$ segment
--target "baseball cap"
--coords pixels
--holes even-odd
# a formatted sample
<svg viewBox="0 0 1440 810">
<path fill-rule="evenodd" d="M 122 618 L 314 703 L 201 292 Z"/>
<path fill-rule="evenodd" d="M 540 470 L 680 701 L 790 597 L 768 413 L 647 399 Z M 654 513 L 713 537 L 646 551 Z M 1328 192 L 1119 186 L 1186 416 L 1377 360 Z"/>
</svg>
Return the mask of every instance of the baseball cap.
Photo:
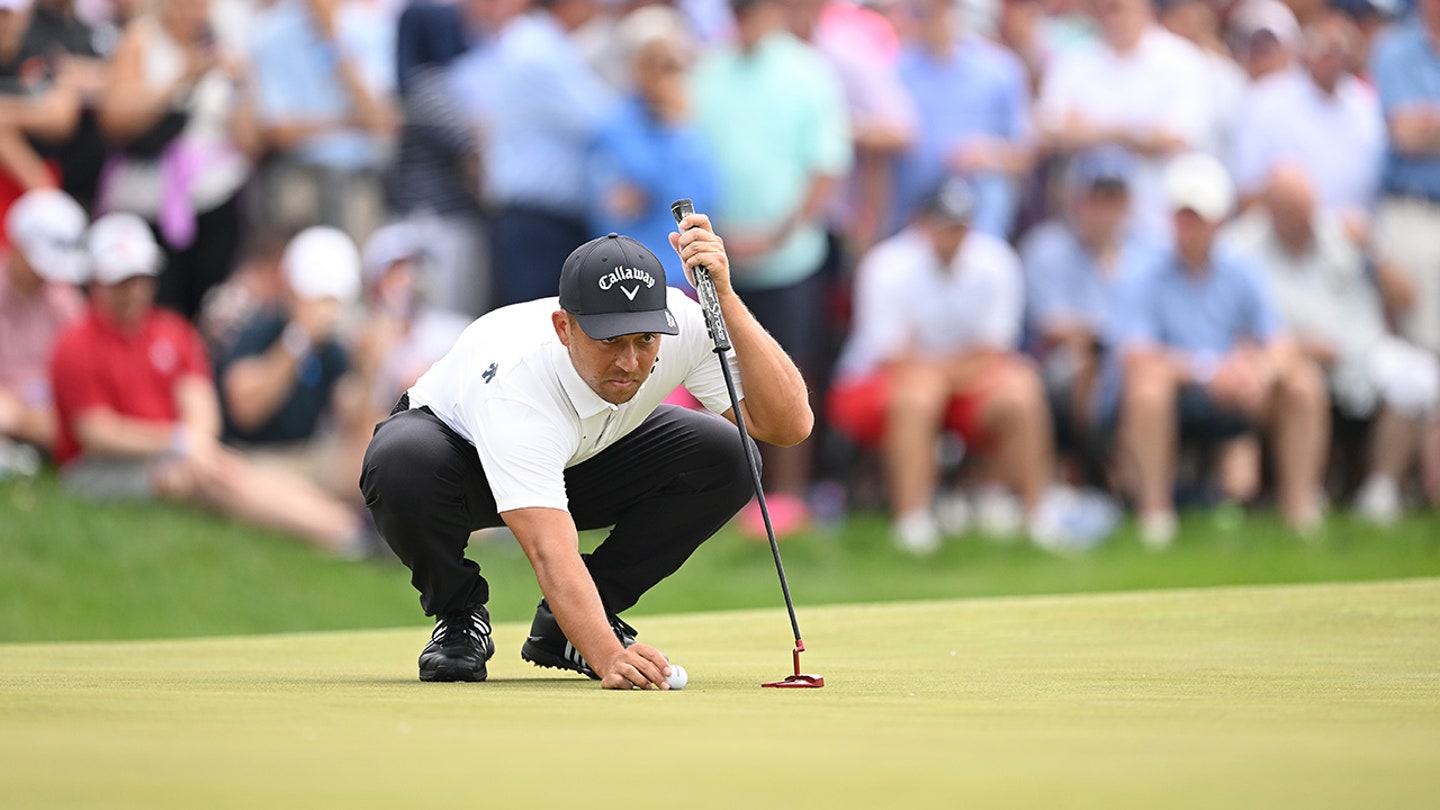
<svg viewBox="0 0 1440 810">
<path fill-rule="evenodd" d="M 626 334 L 653 333 L 673 335 L 679 332 L 676 320 L 667 308 L 667 292 L 665 270 L 658 258 L 646 247 L 632 238 L 612 233 L 583 244 L 571 253 L 562 267 L 559 286 L 559 302 L 561 307 L 575 316 L 584 332 L 593 339 L 603 340 Z"/>
<path fill-rule="evenodd" d="M 351 302 L 359 295 L 361 284 L 361 258 L 353 240 L 344 232 L 330 226 L 315 226 L 301 231 L 287 245 L 281 257 L 282 272 L 292 291 L 301 299 L 310 300 L 333 298 L 345 303 Z"/>
<path fill-rule="evenodd" d="M 1102 185 L 1109 186 L 1128 187 L 1132 181 L 1136 167 L 1135 158 L 1129 151 L 1117 146 L 1102 146 L 1078 154 L 1072 164 L 1071 173 L 1072 187 L 1078 190 L 1090 190 Z"/>
<path fill-rule="evenodd" d="M 1166 169 L 1163 182 L 1166 197 L 1172 211 L 1191 210 L 1207 221 L 1213 223 L 1221 222 L 1228 217 L 1236 202 L 1236 192 L 1232 181 L 1225 167 L 1214 157 L 1204 153 L 1194 152 L 1174 158 Z"/>
<path fill-rule="evenodd" d="M 88 219 L 80 205 L 66 193 L 55 189 L 35 189 L 24 194 L 15 201 L 7 213 L 5 221 L 6 231 L 10 241 L 40 277 L 52 283 L 79 284 L 84 281 L 86 262 L 83 240 Z"/>
<path fill-rule="evenodd" d="M 163 261 L 163 255 L 147 223 L 135 214 L 121 212 L 109 214 L 98 219 L 90 228 L 88 240 L 93 279 L 97 283 L 107 285 L 115 284 L 136 276 L 154 276 L 159 274 Z"/>
<path fill-rule="evenodd" d="M 1276 41 L 1286 48 L 1293 49 L 1299 45 L 1301 37 L 1301 29 L 1293 11 L 1282 0 L 1248 0 L 1235 11 L 1232 24 L 1239 35 L 1246 41 L 1261 33 L 1267 33 L 1274 37 Z"/>
<path fill-rule="evenodd" d="M 394 223 L 380 228 L 373 232 L 365 243 L 362 256 L 363 271 L 366 279 L 372 281 L 377 278 L 394 263 L 400 261 L 417 259 L 425 253 L 424 249 L 414 227 L 400 223 Z"/>
<path fill-rule="evenodd" d="M 975 193 L 969 182 L 958 176 L 949 176 L 926 197 L 921 207 L 922 213 L 927 216 L 956 223 L 967 223 L 972 220 L 976 205 Z"/>
</svg>

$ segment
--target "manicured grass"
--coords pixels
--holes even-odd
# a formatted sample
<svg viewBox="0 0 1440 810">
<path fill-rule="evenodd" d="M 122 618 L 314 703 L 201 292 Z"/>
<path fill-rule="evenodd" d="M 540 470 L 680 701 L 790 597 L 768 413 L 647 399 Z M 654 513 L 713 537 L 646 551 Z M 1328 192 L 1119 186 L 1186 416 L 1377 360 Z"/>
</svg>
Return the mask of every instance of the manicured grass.
<svg viewBox="0 0 1440 810">
<path fill-rule="evenodd" d="M 93 505 L 68 497 L 50 476 L 33 483 L 0 481 L 0 641 L 123 639 L 426 625 L 406 571 L 396 563 L 348 563 L 326 559 L 295 542 L 188 509 L 142 504 Z M 1022 544 L 999 544 L 971 536 L 951 542 L 932 560 L 916 560 L 894 549 L 886 538 L 886 521 L 877 514 L 858 514 L 841 527 L 830 527 L 782 542 L 785 564 L 804 630 L 809 609 L 821 604 L 1243 584 L 1386 579 L 1440 575 L 1440 517 L 1419 514 L 1392 531 L 1380 532 L 1337 516 L 1314 542 L 1297 541 L 1267 516 L 1250 517 L 1237 528 L 1224 528 L 1202 514 L 1187 518 L 1177 545 L 1161 555 L 1145 551 L 1128 529 L 1091 554 L 1072 559 L 1054 557 Z M 629 615 L 749 608 L 777 608 L 783 605 L 768 546 L 726 530 L 706 544 L 679 573 L 652 591 Z M 528 620 L 539 594 L 531 570 L 511 537 L 478 535 L 471 549 L 492 584 L 491 611 L 496 622 Z M 588 548 L 599 541 L 593 533 L 582 541 Z"/>
<path fill-rule="evenodd" d="M 758 683 L 789 673 L 789 641 L 782 610 L 651 616 L 641 623 L 643 635 L 691 671 L 684 692 L 606 693 L 584 678 L 529 667 L 517 655 L 527 624 L 498 624 L 489 683 L 420 684 L 413 657 L 428 633 L 423 629 L 146 642 L 0 645 L 0 792 L 6 807 L 401 807 L 447 805 L 513 808 L 571 805 L 601 808 L 831 808 L 1084 807 L 1107 808 L 1433 808 L 1440 785 L 1440 579 L 1380 583 L 1233 588 L 809 608 L 805 668 L 828 679 L 823 690 L 768 691 Z"/>
</svg>

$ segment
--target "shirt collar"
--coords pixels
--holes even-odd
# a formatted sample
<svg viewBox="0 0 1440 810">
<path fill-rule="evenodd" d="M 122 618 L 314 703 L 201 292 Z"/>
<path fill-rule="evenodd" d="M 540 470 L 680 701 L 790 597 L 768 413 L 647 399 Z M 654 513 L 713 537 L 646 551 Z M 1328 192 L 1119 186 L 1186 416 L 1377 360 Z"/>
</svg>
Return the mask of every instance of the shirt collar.
<svg viewBox="0 0 1440 810">
<path fill-rule="evenodd" d="M 577 414 L 582 419 L 586 419 L 606 411 L 616 411 L 619 407 L 604 400 L 590 388 L 575 369 L 565 346 L 557 340 L 551 343 L 551 358 L 559 381 Z"/>
</svg>

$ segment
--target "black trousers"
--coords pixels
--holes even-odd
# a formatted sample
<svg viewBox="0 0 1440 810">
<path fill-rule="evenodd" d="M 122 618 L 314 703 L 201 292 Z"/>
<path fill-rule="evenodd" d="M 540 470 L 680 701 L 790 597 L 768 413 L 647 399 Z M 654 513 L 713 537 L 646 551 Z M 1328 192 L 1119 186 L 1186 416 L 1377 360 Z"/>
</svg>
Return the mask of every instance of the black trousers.
<svg viewBox="0 0 1440 810">
<path fill-rule="evenodd" d="M 613 527 L 604 541 L 584 559 L 607 611 L 614 615 L 634 605 L 645 592 L 674 571 L 749 500 L 754 491 L 736 427 L 715 414 L 662 405 L 632 432 L 594 457 L 564 471 L 570 512 L 579 530 Z M 425 409 L 401 410 L 378 425 L 364 459 L 360 487 L 381 535 L 409 569 L 426 615 L 439 615 L 489 601 L 489 588 L 477 564 L 464 556 L 469 536 L 476 529 L 503 525 L 475 447 Z"/>
</svg>

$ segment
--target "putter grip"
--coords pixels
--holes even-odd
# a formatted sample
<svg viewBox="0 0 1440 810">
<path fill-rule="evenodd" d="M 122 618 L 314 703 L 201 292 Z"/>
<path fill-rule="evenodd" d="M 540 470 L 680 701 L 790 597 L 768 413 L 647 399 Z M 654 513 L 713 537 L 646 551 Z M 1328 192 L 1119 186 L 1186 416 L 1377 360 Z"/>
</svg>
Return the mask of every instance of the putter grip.
<svg viewBox="0 0 1440 810">
<path fill-rule="evenodd" d="M 704 265 L 697 265 L 693 271 L 696 289 L 709 332 L 715 345 L 715 352 L 722 353 L 731 348 L 714 283 L 709 270 Z M 695 212 L 692 199 L 684 198 L 674 201 L 671 205 L 671 211 L 678 227 L 685 217 Z"/>
</svg>

